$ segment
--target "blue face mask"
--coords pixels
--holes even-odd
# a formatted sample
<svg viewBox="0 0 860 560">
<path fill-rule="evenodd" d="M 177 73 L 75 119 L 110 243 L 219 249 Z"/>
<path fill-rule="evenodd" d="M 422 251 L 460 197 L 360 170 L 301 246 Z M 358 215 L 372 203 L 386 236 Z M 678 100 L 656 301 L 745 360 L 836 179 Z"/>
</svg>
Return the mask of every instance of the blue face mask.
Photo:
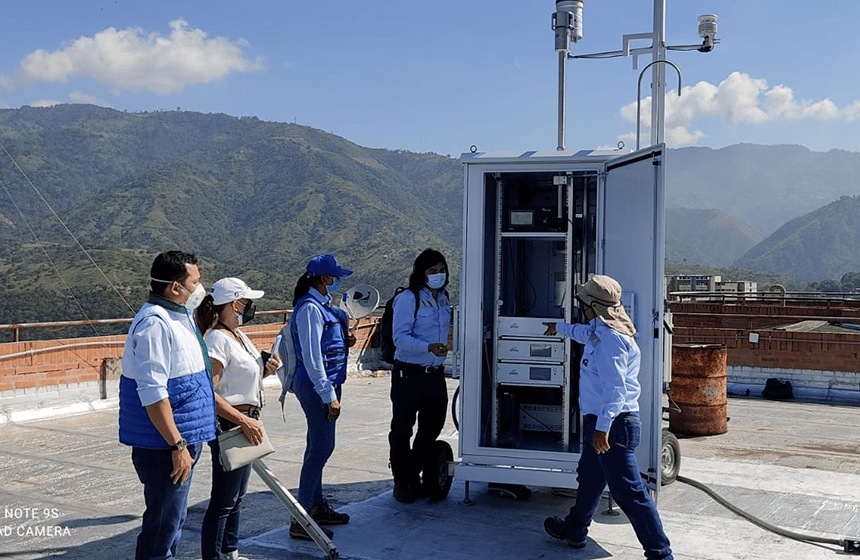
<svg viewBox="0 0 860 560">
<path fill-rule="evenodd" d="M 331 285 L 327 286 L 327 292 L 330 294 L 339 291 L 340 288 L 342 284 L 341 279 L 338 277 L 334 277 L 333 281 Z"/>
<path fill-rule="evenodd" d="M 427 280 L 426 285 L 431 289 L 438 289 L 442 288 L 445 284 L 447 279 L 447 273 L 439 273 L 437 274 L 433 274 L 427 275 Z"/>
</svg>

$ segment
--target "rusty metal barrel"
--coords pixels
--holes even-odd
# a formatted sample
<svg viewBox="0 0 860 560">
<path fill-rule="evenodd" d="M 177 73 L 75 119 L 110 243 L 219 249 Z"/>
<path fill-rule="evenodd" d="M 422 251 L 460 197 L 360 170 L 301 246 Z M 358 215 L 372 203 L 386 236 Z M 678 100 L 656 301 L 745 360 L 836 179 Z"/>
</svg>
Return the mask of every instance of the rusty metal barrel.
<svg viewBox="0 0 860 560">
<path fill-rule="evenodd" d="M 681 411 L 674 406 L 670 406 L 670 429 L 673 433 L 697 436 L 703 436 L 727 433 L 727 398 L 726 347 L 718 344 L 684 344 L 672 346 L 672 376 L 669 392 L 670 397 Z"/>
</svg>

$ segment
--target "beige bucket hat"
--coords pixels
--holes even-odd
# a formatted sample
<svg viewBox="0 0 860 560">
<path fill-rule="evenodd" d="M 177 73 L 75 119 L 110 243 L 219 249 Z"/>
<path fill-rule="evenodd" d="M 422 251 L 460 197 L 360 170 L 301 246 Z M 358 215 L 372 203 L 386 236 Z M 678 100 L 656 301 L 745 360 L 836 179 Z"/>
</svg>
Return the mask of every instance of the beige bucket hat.
<svg viewBox="0 0 860 560">
<path fill-rule="evenodd" d="M 620 333 L 631 336 L 635 335 L 636 331 L 632 321 L 621 303 L 622 288 L 616 280 L 606 275 L 594 275 L 585 285 L 576 285 L 576 298 L 593 309 L 596 314 L 606 325 Z"/>
</svg>

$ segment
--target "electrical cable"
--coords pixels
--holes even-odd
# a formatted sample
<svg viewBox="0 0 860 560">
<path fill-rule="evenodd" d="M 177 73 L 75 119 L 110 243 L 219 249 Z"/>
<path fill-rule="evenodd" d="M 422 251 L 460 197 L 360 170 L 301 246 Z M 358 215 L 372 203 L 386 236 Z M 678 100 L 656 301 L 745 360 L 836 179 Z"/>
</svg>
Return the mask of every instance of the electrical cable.
<svg viewBox="0 0 860 560">
<path fill-rule="evenodd" d="M 48 253 L 43 243 L 35 232 L 24 214 L 12 196 L 4 181 L 0 180 L 0 184 L 32 236 L 62 283 L 73 299 L 84 317 L 90 323 L 89 325 L 97 337 L 101 336 L 79 300 L 59 270 L 54 261 Z"/>
<path fill-rule="evenodd" d="M 457 403 L 460 392 L 461 384 L 456 389 L 452 398 L 451 410 L 452 418 L 455 428 L 459 433 L 459 420 L 457 414 Z"/>
<path fill-rule="evenodd" d="M 554 429 L 540 420 L 540 419 L 535 416 L 522 408 L 522 404 L 519 409 L 519 411 L 532 418 L 536 422 L 543 426 L 547 432 L 558 433 L 558 431 Z"/>
<path fill-rule="evenodd" d="M 687 45 L 685 46 L 667 46 L 665 50 L 678 51 L 701 51 L 703 47 L 702 45 Z"/>
<path fill-rule="evenodd" d="M 617 51 L 611 51 L 607 52 L 579 55 L 568 55 L 568 59 L 572 60 L 577 59 L 603 59 L 623 57 L 625 55 L 621 52 Z"/>
<path fill-rule="evenodd" d="M 125 298 L 117 287 L 114 285 L 73 233 L 50 204 L 41 192 L 30 179 L 6 147 L 4 143 L 0 139 L 0 146 L 27 182 L 42 201 L 46 205 L 53 215 L 68 233 L 94 266 L 133 314 L 137 312 Z"/>
<path fill-rule="evenodd" d="M 679 475 L 675 480 L 698 489 L 735 514 L 763 529 L 788 538 L 802 542 L 827 544 L 839 546 L 846 552 L 860 553 L 860 539 L 846 538 L 842 539 L 803 534 L 788 530 L 771 524 L 745 511 L 731 503 L 705 484 L 690 478 Z"/>
</svg>

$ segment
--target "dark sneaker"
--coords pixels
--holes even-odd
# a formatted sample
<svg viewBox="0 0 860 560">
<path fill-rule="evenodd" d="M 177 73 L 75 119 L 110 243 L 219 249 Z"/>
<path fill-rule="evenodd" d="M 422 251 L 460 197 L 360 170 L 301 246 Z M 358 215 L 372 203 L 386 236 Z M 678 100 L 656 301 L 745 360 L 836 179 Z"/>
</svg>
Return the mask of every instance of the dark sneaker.
<svg viewBox="0 0 860 560">
<path fill-rule="evenodd" d="M 327 501 L 323 501 L 323 502 L 313 507 L 309 513 L 314 520 L 320 525 L 334 525 L 345 524 L 349 522 L 350 516 L 347 514 L 337 512 L 329 505 Z"/>
<path fill-rule="evenodd" d="M 303 540 L 313 540 L 306 530 L 301 525 L 296 519 L 292 519 L 291 522 L 289 532 L 290 537 Z M 333 536 L 333 531 L 323 527 L 321 529 L 330 540 Z"/>
<path fill-rule="evenodd" d="M 556 516 L 545 518 L 544 527 L 547 534 L 554 538 L 565 541 L 570 547 L 577 548 L 582 548 L 586 546 L 586 542 L 571 540 L 565 536 L 564 525 L 564 520 Z"/>
<path fill-rule="evenodd" d="M 393 493 L 394 497 L 398 502 L 408 504 L 416 501 L 416 495 L 411 485 L 395 483 Z"/>
</svg>

